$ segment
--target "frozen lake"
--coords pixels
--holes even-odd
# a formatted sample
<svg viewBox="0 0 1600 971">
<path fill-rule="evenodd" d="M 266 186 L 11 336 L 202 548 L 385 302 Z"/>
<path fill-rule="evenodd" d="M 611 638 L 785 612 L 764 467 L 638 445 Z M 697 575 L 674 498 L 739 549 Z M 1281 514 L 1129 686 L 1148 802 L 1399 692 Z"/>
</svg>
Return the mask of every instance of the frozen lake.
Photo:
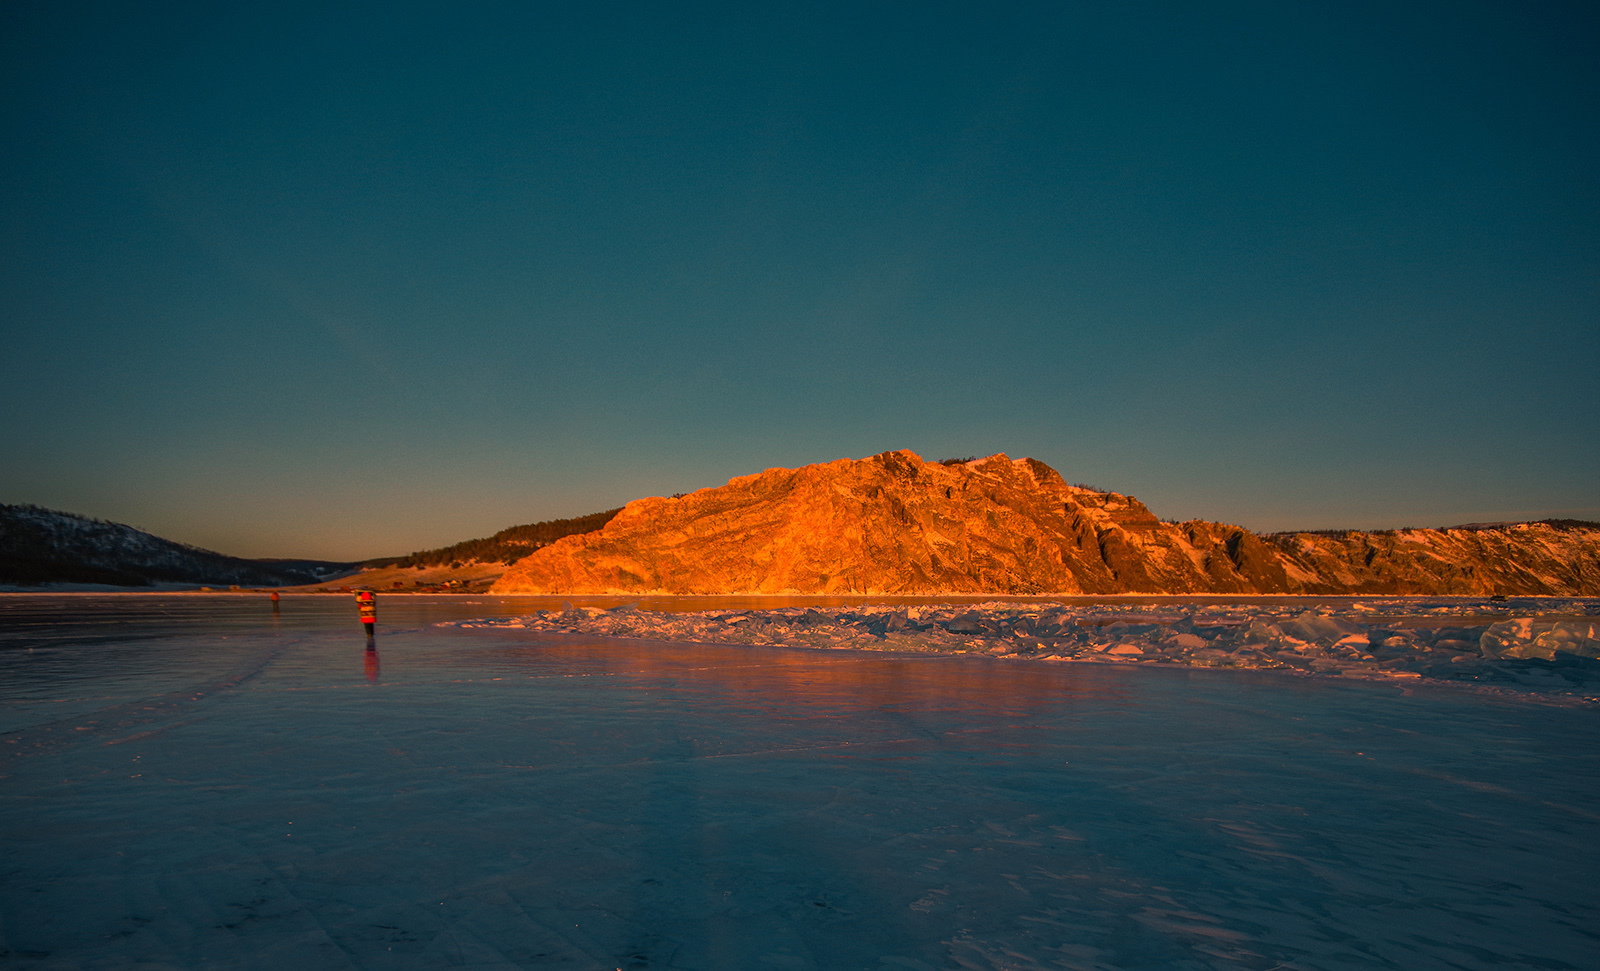
<svg viewBox="0 0 1600 971">
<path fill-rule="evenodd" d="M 709 645 L 433 625 L 530 611 L 521 600 L 380 597 L 377 651 L 367 652 L 350 597 L 286 597 L 275 617 L 263 597 L 2 595 L 0 615 L 0 964 L 22 968 L 283 968 L 882 969 L 1594 969 L 1600 939 L 1600 709 L 1443 685 L 1303 677 L 1281 671 L 997 660 L 990 658 Z"/>
</svg>

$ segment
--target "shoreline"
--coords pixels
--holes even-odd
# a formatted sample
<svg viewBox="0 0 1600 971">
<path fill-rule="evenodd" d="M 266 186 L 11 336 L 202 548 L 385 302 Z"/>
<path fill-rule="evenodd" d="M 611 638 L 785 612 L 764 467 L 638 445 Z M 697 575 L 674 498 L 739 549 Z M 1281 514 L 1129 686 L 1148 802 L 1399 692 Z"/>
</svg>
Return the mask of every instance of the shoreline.
<svg viewBox="0 0 1600 971">
<path fill-rule="evenodd" d="M 49 596 L 60 595 L 194 596 L 251 597 L 278 593 L 283 597 L 343 596 L 366 588 L 381 596 L 460 598 L 465 597 L 491 597 L 504 600 L 569 602 L 586 601 L 614 601 L 620 603 L 733 599 L 885 603 L 1016 602 L 1020 603 L 1065 602 L 1159 601 L 1202 602 L 1322 602 L 1406 600 L 1486 602 L 1492 598 L 1476 594 L 1341 593 L 1337 594 L 1244 593 L 1117 593 L 1113 594 L 1059 593 L 1021 594 L 960 592 L 903 594 L 887 593 L 810 594 L 806 593 L 726 593 L 684 594 L 656 593 L 509 593 L 377 588 L 361 584 L 343 584 L 331 589 L 308 589 L 304 587 L 246 587 L 223 589 L 190 585 L 134 588 L 84 584 L 37 587 L 0 585 L 0 596 L 15 595 Z M 1600 596 L 1557 594 L 1505 594 L 1505 601 L 1585 601 L 1600 604 Z"/>
</svg>

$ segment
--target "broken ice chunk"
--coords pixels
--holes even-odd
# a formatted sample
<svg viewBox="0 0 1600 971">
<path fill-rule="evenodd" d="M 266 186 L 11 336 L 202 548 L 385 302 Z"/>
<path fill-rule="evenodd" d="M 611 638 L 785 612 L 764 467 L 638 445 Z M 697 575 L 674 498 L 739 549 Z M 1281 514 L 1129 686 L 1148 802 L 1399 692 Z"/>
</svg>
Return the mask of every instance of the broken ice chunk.
<svg viewBox="0 0 1600 971">
<path fill-rule="evenodd" d="M 1577 623 L 1565 622 L 1556 624 L 1553 628 L 1537 635 L 1533 641 L 1533 646 L 1541 651 L 1550 650 L 1550 655 L 1539 654 L 1553 659 L 1555 651 L 1562 651 L 1583 657 L 1600 658 L 1600 625 L 1592 623 Z"/>
<path fill-rule="evenodd" d="M 1524 653 L 1533 647 L 1533 618 L 1517 618 L 1492 625 L 1480 637 L 1480 652 L 1487 657 L 1513 657 L 1544 656 L 1539 654 Z"/>
<path fill-rule="evenodd" d="M 1281 626 L 1283 633 L 1307 642 L 1337 642 L 1350 635 L 1363 634 L 1364 630 L 1360 625 L 1317 614 L 1308 610 L 1285 622 Z"/>
</svg>

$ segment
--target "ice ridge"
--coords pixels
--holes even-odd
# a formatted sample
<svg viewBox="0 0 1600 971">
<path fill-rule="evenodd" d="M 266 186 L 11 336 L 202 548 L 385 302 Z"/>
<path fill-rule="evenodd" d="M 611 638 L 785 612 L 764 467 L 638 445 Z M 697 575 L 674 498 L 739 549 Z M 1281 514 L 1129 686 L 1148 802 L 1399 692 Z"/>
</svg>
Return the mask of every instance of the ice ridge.
<svg viewBox="0 0 1600 971">
<path fill-rule="evenodd" d="M 1541 617 L 1509 616 L 1528 605 L 1485 601 L 1420 604 L 1412 599 L 1385 599 L 1357 602 L 1336 611 L 1293 605 L 1188 605 L 1027 603 L 998 602 L 958 605 L 867 605 L 844 609 L 798 608 L 657 613 L 628 605 L 607 609 L 574 606 L 522 616 L 451 622 L 445 626 L 740 645 L 978 655 L 1017 660 L 1159 663 L 1221 668 L 1290 669 L 1311 674 L 1369 678 L 1427 678 L 1563 691 L 1600 701 L 1600 600 L 1540 601 Z"/>
</svg>

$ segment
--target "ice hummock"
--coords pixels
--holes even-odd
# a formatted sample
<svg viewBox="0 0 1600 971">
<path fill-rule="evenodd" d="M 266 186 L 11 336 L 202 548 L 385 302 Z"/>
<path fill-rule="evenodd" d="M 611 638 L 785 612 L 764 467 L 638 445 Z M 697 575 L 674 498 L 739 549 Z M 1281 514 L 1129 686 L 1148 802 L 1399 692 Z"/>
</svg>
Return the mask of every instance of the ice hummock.
<svg viewBox="0 0 1600 971">
<path fill-rule="evenodd" d="M 1004 601 L 951 605 L 871 605 L 843 608 L 797 607 L 687 612 L 647 611 L 632 603 L 608 609 L 572 606 L 520 616 L 449 622 L 450 626 L 740 645 L 979 655 L 1015 660 L 1175 664 L 1215 668 L 1290 669 L 1313 674 L 1368 678 L 1426 678 L 1567 690 L 1591 696 L 1600 691 L 1600 603 L 1584 599 L 1541 603 L 1541 614 L 1569 619 L 1522 617 L 1492 621 L 1513 608 L 1493 601 L 1422 604 L 1411 598 L 1357 601 L 1340 608 L 1275 603 L 1214 605 L 1020 603 Z"/>
</svg>

